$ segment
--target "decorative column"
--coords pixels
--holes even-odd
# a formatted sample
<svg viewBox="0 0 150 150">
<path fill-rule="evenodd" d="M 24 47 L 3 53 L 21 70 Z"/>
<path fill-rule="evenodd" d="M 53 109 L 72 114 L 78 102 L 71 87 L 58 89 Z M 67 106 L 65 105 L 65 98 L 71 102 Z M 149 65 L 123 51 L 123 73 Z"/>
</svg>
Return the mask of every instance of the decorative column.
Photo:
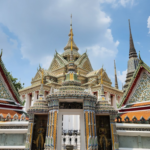
<svg viewBox="0 0 150 150">
<path fill-rule="evenodd" d="M 30 106 L 29 105 L 29 101 L 30 99 L 29 94 L 27 94 L 25 95 L 26 101 L 26 105 L 25 110 L 27 111 L 28 110 Z"/>
<path fill-rule="evenodd" d="M 116 130 L 115 117 L 116 119 L 117 110 L 115 113 L 110 115 L 110 123 L 111 131 L 112 145 L 112 150 L 119 150 L 119 143 L 118 136 Z"/>
<path fill-rule="evenodd" d="M 34 100 L 33 98 L 34 103 L 37 99 L 37 92 L 35 90 L 33 93 Z"/>
<path fill-rule="evenodd" d="M 29 122 L 27 136 L 26 137 L 25 150 L 30 150 L 32 149 L 31 145 L 32 147 L 32 134 L 33 136 L 32 132 L 33 134 L 34 119 L 34 114 L 30 114 L 29 117 Z"/>
</svg>

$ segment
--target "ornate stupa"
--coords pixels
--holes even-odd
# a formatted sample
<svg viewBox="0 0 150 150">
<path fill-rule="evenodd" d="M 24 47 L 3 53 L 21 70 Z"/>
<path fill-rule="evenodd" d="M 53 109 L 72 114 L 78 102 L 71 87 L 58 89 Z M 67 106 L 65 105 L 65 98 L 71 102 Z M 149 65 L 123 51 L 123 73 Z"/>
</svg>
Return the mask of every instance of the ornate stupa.
<svg viewBox="0 0 150 150">
<path fill-rule="evenodd" d="M 139 61 L 138 57 L 137 56 L 136 49 L 135 49 L 133 40 L 131 31 L 130 20 L 129 21 L 129 28 L 130 38 L 129 55 L 128 66 L 126 78 L 124 87 L 123 88 L 124 93 L 125 92 L 130 82 L 132 77 L 133 77 L 134 72 L 136 69 L 138 65 Z"/>
<path fill-rule="evenodd" d="M 42 82 L 41 87 L 39 93 L 39 95 L 38 100 L 35 101 L 32 107 L 29 108 L 27 112 L 29 113 L 27 114 L 38 113 L 47 113 L 48 111 L 48 104 L 46 100 L 45 98 L 44 100 L 44 96 L 43 83 L 43 77 L 42 78 L 41 84 Z M 43 71 L 44 72 L 42 69 L 42 77 L 43 75 Z"/>
<path fill-rule="evenodd" d="M 103 113 L 108 113 L 108 115 L 112 114 L 116 115 L 117 114 L 117 110 L 115 110 L 113 106 L 111 106 L 109 102 L 106 100 L 104 90 L 103 85 L 102 70 L 101 73 L 101 89 L 99 91 L 97 104 L 96 102 L 96 114 Z"/>
</svg>

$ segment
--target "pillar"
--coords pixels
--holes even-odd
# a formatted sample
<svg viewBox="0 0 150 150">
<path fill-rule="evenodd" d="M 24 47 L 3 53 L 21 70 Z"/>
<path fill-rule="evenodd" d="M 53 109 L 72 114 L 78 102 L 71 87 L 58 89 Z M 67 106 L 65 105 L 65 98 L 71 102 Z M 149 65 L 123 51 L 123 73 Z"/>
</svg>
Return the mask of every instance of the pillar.
<svg viewBox="0 0 150 150">
<path fill-rule="evenodd" d="M 46 91 L 44 91 L 44 99 L 46 99 Z"/>
<path fill-rule="evenodd" d="M 31 102 L 31 106 L 33 106 L 34 102 L 34 92 L 32 92 Z"/>
<path fill-rule="evenodd" d="M 116 99 L 116 95 L 113 95 L 112 102 L 113 100 L 113 106 L 116 110 L 117 108 Z"/>
<path fill-rule="evenodd" d="M 33 93 L 33 104 L 37 99 L 37 92 L 35 90 Z"/>
<path fill-rule="evenodd" d="M 28 94 L 25 95 L 26 100 L 25 104 L 26 102 L 25 111 L 27 111 L 28 110 L 30 106 L 29 107 L 30 103 L 29 100 L 30 102 L 30 95 Z"/>
<path fill-rule="evenodd" d="M 110 93 L 108 91 L 106 94 L 106 100 L 110 103 L 111 103 L 110 100 Z"/>
</svg>

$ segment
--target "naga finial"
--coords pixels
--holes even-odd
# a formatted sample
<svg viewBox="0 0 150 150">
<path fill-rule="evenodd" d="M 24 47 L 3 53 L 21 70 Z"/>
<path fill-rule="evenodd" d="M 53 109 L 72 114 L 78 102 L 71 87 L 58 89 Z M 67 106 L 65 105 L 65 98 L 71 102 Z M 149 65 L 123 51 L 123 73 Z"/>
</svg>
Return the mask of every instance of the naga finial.
<svg viewBox="0 0 150 150">
<path fill-rule="evenodd" d="M 3 53 L 3 49 L 1 49 L 0 59 L 0 61 Z"/>
<path fill-rule="evenodd" d="M 139 58 L 141 61 L 140 50 L 139 52 Z"/>
</svg>

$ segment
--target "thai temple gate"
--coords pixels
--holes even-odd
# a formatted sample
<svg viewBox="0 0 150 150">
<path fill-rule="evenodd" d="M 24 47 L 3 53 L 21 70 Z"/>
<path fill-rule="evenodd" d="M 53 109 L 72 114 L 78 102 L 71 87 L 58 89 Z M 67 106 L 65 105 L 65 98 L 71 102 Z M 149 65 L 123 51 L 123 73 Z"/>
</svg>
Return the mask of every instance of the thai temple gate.
<svg viewBox="0 0 150 150">
<path fill-rule="evenodd" d="M 73 51 L 72 48 L 73 36 L 72 27 L 70 30 L 71 46 L 70 61 L 67 67 L 68 72 L 66 74 L 66 78 L 62 85 L 56 93 L 51 90 L 50 94 L 44 100 L 43 83 L 43 77 L 44 71 L 42 71 L 42 82 L 39 96 L 38 100 L 34 102 L 33 106 L 28 109 L 29 118 L 29 122 L 28 131 L 26 142 L 26 149 L 31 150 L 31 149 L 38 150 L 83 150 L 110 150 L 114 149 L 115 143 L 117 146 L 117 139 L 113 135 L 115 132 L 115 127 L 114 120 L 117 113 L 113 106 L 112 106 L 106 101 L 103 86 L 103 82 L 102 78 L 103 68 L 101 70 L 101 88 L 99 92 L 98 102 L 96 96 L 92 94 L 91 89 L 87 93 L 81 85 L 81 81 L 78 79 L 78 75 L 76 72 L 76 66 L 74 63 Z M 79 148 L 77 145 L 79 138 L 75 137 L 74 139 L 70 138 L 70 144 L 66 143 L 66 138 L 62 130 L 62 115 L 80 115 L 80 139 Z M 77 133 L 71 133 L 70 136 L 74 135 L 77 136 Z"/>
</svg>

